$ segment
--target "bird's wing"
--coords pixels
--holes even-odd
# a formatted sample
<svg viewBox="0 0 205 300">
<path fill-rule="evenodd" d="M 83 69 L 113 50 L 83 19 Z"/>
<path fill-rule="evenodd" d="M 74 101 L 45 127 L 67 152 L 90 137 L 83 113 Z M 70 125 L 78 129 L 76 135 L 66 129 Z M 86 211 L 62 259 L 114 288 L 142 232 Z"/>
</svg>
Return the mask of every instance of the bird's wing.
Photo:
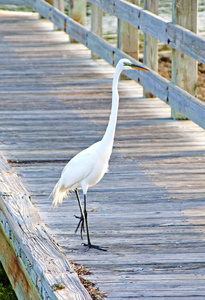
<svg viewBox="0 0 205 300">
<path fill-rule="evenodd" d="M 96 160 L 95 161 L 96 155 L 94 149 L 90 147 L 82 151 L 72 158 L 65 167 L 62 172 L 60 181 L 60 185 L 66 187 L 64 188 L 69 188 L 76 184 L 80 182 L 90 174 L 94 168 Z"/>
</svg>

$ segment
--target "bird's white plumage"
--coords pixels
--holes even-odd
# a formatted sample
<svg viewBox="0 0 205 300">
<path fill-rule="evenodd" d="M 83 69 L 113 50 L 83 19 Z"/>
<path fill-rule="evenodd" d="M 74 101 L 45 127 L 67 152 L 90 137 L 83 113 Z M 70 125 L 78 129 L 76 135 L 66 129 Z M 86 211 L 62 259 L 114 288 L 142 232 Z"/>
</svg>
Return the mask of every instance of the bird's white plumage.
<svg viewBox="0 0 205 300">
<path fill-rule="evenodd" d="M 53 205 L 55 206 L 62 203 L 63 198 L 66 196 L 68 191 L 73 191 L 80 188 L 82 189 L 84 194 L 86 193 L 88 188 L 94 185 L 101 180 L 105 173 L 108 169 L 108 163 L 111 151 L 106 151 L 103 156 L 100 150 L 101 148 L 101 141 L 92 145 L 88 148 L 82 151 L 72 158 L 63 169 L 60 179 L 56 185 L 53 192 L 54 196 Z"/>
<path fill-rule="evenodd" d="M 117 115 L 118 109 L 119 99 L 117 87 L 120 74 L 123 70 L 130 70 L 135 67 L 140 68 L 140 66 L 133 65 L 130 60 L 126 59 L 121 59 L 117 64 L 113 80 L 112 93 L 112 105 L 110 117 L 106 131 L 101 141 L 94 144 L 88 148 L 82 151 L 70 160 L 63 170 L 61 176 L 54 189 L 53 192 L 54 197 L 53 204 L 55 206 L 62 202 L 63 198 L 71 191 L 81 188 L 83 191 L 84 195 L 86 195 L 88 187 L 92 186 L 99 182 L 107 170 L 108 168 L 108 163 L 112 150 L 117 119 Z"/>
</svg>

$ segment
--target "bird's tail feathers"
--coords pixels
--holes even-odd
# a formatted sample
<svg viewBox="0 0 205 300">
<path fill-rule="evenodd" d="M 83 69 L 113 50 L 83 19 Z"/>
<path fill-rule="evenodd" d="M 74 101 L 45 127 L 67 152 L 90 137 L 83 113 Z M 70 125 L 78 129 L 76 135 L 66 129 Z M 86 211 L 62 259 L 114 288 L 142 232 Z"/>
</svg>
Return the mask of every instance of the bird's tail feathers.
<svg viewBox="0 0 205 300">
<path fill-rule="evenodd" d="M 62 204 L 64 198 L 68 196 L 69 194 L 69 190 L 64 190 L 59 188 L 59 183 L 60 179 L 55 186 L 51 194 L 53 197 L 54 198 L 52 204 L 53 207 L 57 207 L 59 205 L 57 204 Z"/>
</svg>

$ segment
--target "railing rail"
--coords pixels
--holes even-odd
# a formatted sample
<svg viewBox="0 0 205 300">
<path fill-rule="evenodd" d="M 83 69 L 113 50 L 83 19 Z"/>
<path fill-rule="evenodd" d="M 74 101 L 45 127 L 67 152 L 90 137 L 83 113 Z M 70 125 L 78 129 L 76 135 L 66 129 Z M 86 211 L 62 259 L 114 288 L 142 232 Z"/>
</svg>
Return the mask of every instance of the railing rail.
<svg viewBox="0 0 205 300">
<path fill-rule="evenodd" d="M 107 12 L 112 15 L 151 36 L 165 44 L 170 48 L 172 48 L 184 53 L 198 61 L 205 64 L 205 39 L 201 36 L 194 33 L 180 26 L 166 20 L 138 6 L 123 0 L 88 0 L 88 2 Z M 40 0 L 0 0 L 0 4 L 5 4 L 28 5 L 34 8 L 42 1 Z"/>
<path fill-rule="evenodd" d="M 140 29 L 145 33 L 151 36 L 165 44 L 170 48 L 172 48 L 184 53 L 202 63 L 205 64 L 205 39 L 202 37 L 182 27 L 165 20 L 162 18 L 138 6 L 128 2 L 124 0 L 89 0 L 89 2 L 95 5 L 101 9 L 129 24 L 136 28 Z"/>
<path fill-rule="evenodd" d="M 180 26 L 167 21 L 152 13 L 124 0 L 88 0 L 92 4 L 141 30 L 145 33 L 163 42 L 170 48 L 180 51 L 201 63 L 205 63 L 205 39 L 202 37 Z M 177 86 L 173 83 L 164 78 L 154 71 L 150 70 L 150 72 L 134 72 L 128 76 L 145 87 L 144 88 L 171 106 L 175 110 L 205 129 L 205 104 L 199 100 L 185 90 Z M 51 21 L 59 28 L 63 30 L 74 39 L 88 47 L 91 51 L 114 66 L 120 58 L 128 56 L 123 51 L 111 45 L 103 39 L 95 34 L 54 7 L 42 0 L 25 0 L 24 4 L 30 6 L 41 15 Z M 0 3 L 17 3 L 22 4 L 21 0 L 0 0 Z M 129 57 L 134 62 L 135 60 Z"/>
</svg>

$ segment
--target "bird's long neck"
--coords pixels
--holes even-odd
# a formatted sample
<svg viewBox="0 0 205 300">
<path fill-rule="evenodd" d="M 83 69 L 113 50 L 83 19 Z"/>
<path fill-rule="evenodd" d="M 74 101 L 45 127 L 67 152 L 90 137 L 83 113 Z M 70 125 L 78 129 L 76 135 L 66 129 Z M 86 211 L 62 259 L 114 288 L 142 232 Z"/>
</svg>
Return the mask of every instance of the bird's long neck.
<svg viewBox="0 0 205 300">
<path fill-rule="evenodd" d="M 110 117 L 106 131 L 102 139 L 102 142 L 105 147 L 110 147 L 108 148 L 112 149 L 114 139 L 116 124 L 117 120 L 118 108 L 119 104 L 118 85 L 119 78 L 121 71 L 121 69 L 117 67 L 116 68 L 113 80 L 112 89 L 112 104 Z"/>
</svg>

